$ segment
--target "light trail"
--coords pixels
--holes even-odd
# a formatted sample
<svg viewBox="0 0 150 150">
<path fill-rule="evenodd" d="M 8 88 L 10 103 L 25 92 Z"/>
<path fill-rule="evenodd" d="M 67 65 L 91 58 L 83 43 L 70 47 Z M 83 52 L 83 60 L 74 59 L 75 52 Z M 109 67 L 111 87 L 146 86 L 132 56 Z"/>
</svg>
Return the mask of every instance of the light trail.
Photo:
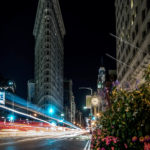
<svg viewBox="0 0 150 150">
<path fill-rule="evenodd" d="M 73 137 L 83 134 L 84 132 L 77 131 L 75 132 L 70 131 L 69 133 L 69 131 L 67 132 L 63 133 L 65 132 L 59 133 L 57 133 L 59 134 L 55 136 L 49 135 L 47 135 L 38 137 L 30 138 L 32 137 L 24 139 L 16 141 L 10 142 L 0 143 L 0 146 L 7 145 L 15 144 L 25 142 L 37 140 L 46 139 L 46 138 L 53 139 L 58 139 L 53 141 L 55 142 L 59 141 L 64 140 L 70 137 Z"/>
<path fill-rule="evenodd" d="M 34 119 L 40 121 L 47 123 L 51 125 L 50 122 L 46 121 L 41 119 L 27 114 L 16 110 L 10 108 L 2 105 L 0 105 L 1 108 L 11 111 L 24 116 Z M 71 125 L 65 122 L 62 122 L 65 124 L 71 127 L 77 129 L 81 129 L 73 125 Z M 46 116 L 49 118 L 57 121 L 60 122 L 60 120 L 52 117 Z M 45 115 L 44 114 L 44 116 L 45 116 Z"/>
<path fill-rule="evenodd" d="M 14 112 L 21 115 L 29 117 L 36 120 L 44 122 L 50 124 L 50 123 L 46 121 L 35 117 L 27 114 L 25 113 L 20 112 L 16 110 L 10 108 L 2 105 L 0 105 L 1 108 Z"/>
<path fill-rule="evenodd" d="M 38 107 L 35 105 L 31 103 L 28 103 L 28 110 L 33 111 L 31 112 L 35 111 L 34 112 L 43 116 L 49 119 L 50 119 L 60 122 L 61 118 L 56 118 L 48 116 L 45 110 L 44 110 L 39 107 Z M 26 107 L 27 105 L 27 101 L 11 93 L 7 92 L 6 93 L 6 99 L 10 101 L 14 101 L 16 103 L 23 106 L 20 107 Z M 76 126 L 71 123 L 64 120 L 63 123 L 64 124 L 71 127 L 78 129 L 80 129 L 80 128 Z M 37 110 L 39 111 L 36 111 Z"/>
</svg>

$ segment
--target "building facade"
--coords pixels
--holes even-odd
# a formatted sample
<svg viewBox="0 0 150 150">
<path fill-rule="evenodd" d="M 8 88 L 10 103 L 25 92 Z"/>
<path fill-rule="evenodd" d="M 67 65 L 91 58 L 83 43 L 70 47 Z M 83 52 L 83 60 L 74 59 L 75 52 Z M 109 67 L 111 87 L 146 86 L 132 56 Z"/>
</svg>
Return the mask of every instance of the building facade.
<svg viewBox="0 0 150 150">
<path fill-rule="evenodd" d="M 64 80 L 64 107 L 65 119 L 68 121 L 73 122 L 71 123 L 75 122 L 76 106 L 74 97 L 73 92 L 73 85 L 72 80 Z"/>
<path fill-rule="evenodd" d="M 105 95 L 105 88 L 106 74 L 106 69 L 104 67 L 100 67 L 98 71 L 97 87 L 97 94 L 98 98 L 102 101 L 100 102 L 99 103 L 99 108 L 98 106 L 99 111 L 104 111 L 106 106 Z"/>
<path fill-rule="evenodd" d="M 51 107 L 55 110 L 55 114 L 60 114 L 63 110 L 63 60 L 64 56 L 63 47 L 63 41 L 65 33 L 65 29 L 63 21 L 59 4 L 58 0 L 39 0 L 37 12 L 36 17 L 33 34 L 35 38 L 35 100 L 34 102 L 44 109 L 47 109 L 47 107 Z"/>
<path fill-rule="evenodd" d="M 117 77 L 120 83 L 121 87 L 125 88 L 130 85 L 133 90 L 135 88 L 137 83 L 142 82 L 143 82 L 142 78 L 144 70 L 147 68 L 148 64 L 150 64 L 150 33 L 150 0 L 115 0 L 116 14 L 116 34 L 117 38 L 116 47 L 117 51 L 116 52 L 117 59 L 121 61 L 127 65 L 117 62 Z"/>
<path fill-rule="evenodd" d="M 27 100 L 32 103 L 34 102 L 35 92 L 35 82 L 33 80 L 29 80 L 27 83 L 27 93 L 28 91 L 27 96 Z"/>
</svg>

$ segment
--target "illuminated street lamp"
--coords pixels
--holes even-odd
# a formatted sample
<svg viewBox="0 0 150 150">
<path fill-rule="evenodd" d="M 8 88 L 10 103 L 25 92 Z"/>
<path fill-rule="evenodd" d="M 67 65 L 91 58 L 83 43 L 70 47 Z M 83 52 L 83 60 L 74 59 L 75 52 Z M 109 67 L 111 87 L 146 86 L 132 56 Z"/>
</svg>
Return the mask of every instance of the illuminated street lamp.
<svg viewBox="0 0 150 150">
<path fill-rule="evenodd" d="M 50 108 L 49 111 L 50 114 L 53 114 L 54 113 L 54 109 L 52 108 Z"/>
<path fill-rule="evenodd" d="M 8 116 L 8 118 L 10 122 L 14 122 L 15 118 L 16 117 L 12 114 Z"/>
<path fill-rule="evenodd" d="M 88 108 L 85 106 L 82 108 L 85 110 Z"/>
<path fill-rule="evenodd" d="M 61 117 L 64 117 L 64 114 L 62 112 Z"/>
</svg>

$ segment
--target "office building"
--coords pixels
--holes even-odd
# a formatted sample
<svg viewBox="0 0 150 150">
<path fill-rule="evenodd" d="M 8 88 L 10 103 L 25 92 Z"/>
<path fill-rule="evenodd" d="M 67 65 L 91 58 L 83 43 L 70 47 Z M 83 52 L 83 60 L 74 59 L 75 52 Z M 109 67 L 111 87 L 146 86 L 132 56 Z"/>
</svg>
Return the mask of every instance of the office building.
<svg viewBox="0 0 150 150">
<path fill-rule="evenodd" d="M 36 17 L 33 34 L 35 38 L 35 79 L 34 77 L 35 83 L 35 98 L 34 102 L 44 109 L 49 109 L 47 108 L 52 107 L 55 112 L 56 115 L 59 115 L 63 110 L 63 60 L 64 56 L 63 45 L 63 41 L 65 33 L 65 29 L 58 0 L 39 0 L 37 12 Z"/>
<path fill-rule="evenodd" d="M 117 65 L 117 77 L 120 83 L 121 87 L 125 88 L 130 85 L 130 88 L 133 89 L 136 87 L 137 83 L 144 82 L 143 78 L 142 80 L 144 70 L 147 68 L 148 64 L 150 64 L 150 33 L 150 0 L 115 0 L 116 14 L 116 36 L 118 37 L 116 43 L 116 55 L 118 60 Z M 123 62 L 124 63 L 120 63 L 119 61 Z"/>
</svg>

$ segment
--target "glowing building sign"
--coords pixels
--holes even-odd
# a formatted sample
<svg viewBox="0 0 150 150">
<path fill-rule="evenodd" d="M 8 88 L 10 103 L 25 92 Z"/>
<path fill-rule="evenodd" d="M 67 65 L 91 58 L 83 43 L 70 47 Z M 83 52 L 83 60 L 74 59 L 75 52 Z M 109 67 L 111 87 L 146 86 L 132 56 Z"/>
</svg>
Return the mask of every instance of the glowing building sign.
<svg viewBox="0 0 150 150">
<path fill-rule="evenodd" d="M 5 104 L 5 92 L 1 92 L 0 90 L 0 104 Z"/>
</svg>

